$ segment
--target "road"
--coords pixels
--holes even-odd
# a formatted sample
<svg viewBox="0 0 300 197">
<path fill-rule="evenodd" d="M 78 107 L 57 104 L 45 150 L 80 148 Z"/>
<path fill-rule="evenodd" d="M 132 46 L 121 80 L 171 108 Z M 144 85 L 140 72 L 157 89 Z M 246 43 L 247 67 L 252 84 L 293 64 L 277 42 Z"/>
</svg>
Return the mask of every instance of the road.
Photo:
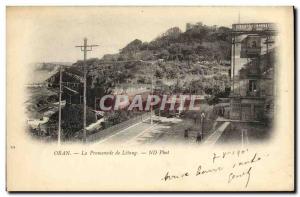
<svg viewBox="0 0 300 197">
<path fill-rule="evenodd" d="M 144 121 L 131 126 L 115 134 L 105 138 L 99 141 L 98 143 L 103 144 L 110 143 L 121 144 L 132 145 L 136 145 L 154 142 L 154 141 L 158 140 L 160 136 L 166 132 L 166 128 L 167 129 L 171 127 L 165 124 L 166 122 L 171 123 L 169 122 L 175 123 L 179 121 L 178 119 L 172 119 L 164 118 L 160 117 L 160 121 L 158 124 L 158 117 L 156 116 L 152 118 L 154 119 L 152 126 L 150 123 L 150 119 L 144 120 Z"/>
<path fill-rule="evenodd" d="M 145 121 L 138 123 L 127 128 L 119 132 L 104 139 L 98 142 L 101 143 L 125 143 L 131 140 L 147 129 L 151 128 L 151 126 L 150 121 Z"/>
<path fill-rule="evenodd" d="M 230 122 L 223 122 L 225 123 L 221 123 L 223 124 L 221 125 L 206 139 L 205 140 L 204 144 L 207 145 L 214 145 L 219 139 L 225 130 L 230 124 Z"/>
</svg>

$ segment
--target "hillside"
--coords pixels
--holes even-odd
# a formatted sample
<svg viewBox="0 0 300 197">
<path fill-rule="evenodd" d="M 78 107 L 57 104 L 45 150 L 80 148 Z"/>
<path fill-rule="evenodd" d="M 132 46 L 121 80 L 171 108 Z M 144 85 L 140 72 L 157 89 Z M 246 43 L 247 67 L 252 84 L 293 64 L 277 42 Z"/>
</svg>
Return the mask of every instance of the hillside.
<svg viewBox="0 0 300 197">
<path fill-rule="evenodd" d="M 229 83 L 229 78 L 227 73 L 216 76 L 214 72 L 210 73 L 214 68 L 219 66 L 228 67 L 230 58 L 231 46 L 230 29 L 225 27 L 212 27 L 204 25 L 198 26 L 196 25 L 184 32 L 177 27 L 170 28 L 164 33 L 149 43 L 136 39 L 129 43 L 116 54 L 112 54 L 104 55 L 102 59 L 97 58 L 87 59 L 88 75 L 87 76 L 88 92 L 88 105 L 94 106 L 94 99 L 109 93 L 117 86 L 121 84 L 129 84 L 134 85 L 151 84 L 152 75 L 157 86 L 164 87 L 164 92 L 186 92 L 202 94 L 208 90 L 206 89 L 215 85 L 214 81 L 223 81 L 222 84 L 226 87 Z M 78 61 L 65 71 L 82 76 L 82 61 Z M 79 93 L 83 87 L 79 87 Z"/>
<path fill-rule="evenodd" d="M 125 80 L 129 79 L 133 82 L 142 82 L 149 83 L 149 73 L 153 72 L 154 69 L 158 78 L 163 79 L 171 79 L 184 78 L 189 74 L 201 74 L 201 71 L 198 72 L 197 68 L 197 64 L 201 64 L 201 62 L 211 62 L 215 65 L 223 61 L 230 61 L 231 49 L 230 29 L 225 27 L 213 28 L 212 27 L 203 25 L 204 26 L 196 26 L 183 32 L 177 27 L 170 28 L 166 32 L 150 42 L 143 42 L 137 39 L 132 41 L 128 45 L 121 49 L 118 54 L 105 55 L 102 59 L 90 59 L 87 64 L 93 67 L 92 68 L 110 66 L 102 63 L 109 61 L 132 61 L 136 60 L 151 61 L 159 60 L 159 63 L 155 64 L 155 68 L 139 62 L 131 63 L 126 63 L 115 65 L 111 64 L 114 72 L 116 68 L 121 72 L 119 77 L 114 77 L 118 80 Z M 80 61 L 74 64 L 76 65 L 80 65 Z M 115 71 L 114 74 L 118 74 Z"/>
<path fill-rule="evenodd" d="M 203 25 L 195 25 L 183 33 L 178 27 L 169 28 L 167 31 L 150 42 L 146 42 L 136 39 L 129 43 L 116 54 L 108 54 L 103 56 L 103 58 L 91 58 L 86 61 L 87 69 L 87 101 L 88 109 L 87 124 L 95 122 L 95 116 L 93 110 L 96 105 L 96 100 L 107 94 L 116 93 L 120 94 L 124 90 L 130 89 L 131 93 L 136 94 L 138 90 L 143 89 L 144 93 L 149 92 L 153 81 L 155 91 L 160 91 L 166 94 L 175 94 L 179 93 L 188 94 L 203 94 L 216 95 L 224 98 L 228 92 L 229 79 L 228 72 L 230 68 L 230 56 L 231 48 L 230 29 L 223 27 L 211 27 Z M 83 74 L 83 61 L 77 61 L 70 66 L 65 64 L 62 76 L 63 86 L 62 100 L 66 100 L 66 105 L 62 110 L 62 115 L 63 119 L 62 128 L 65 139 L 77 138 L 78 131 L 82 128 L 82 100 L 83 86 L 82 80 Z M 36 71 L 44 72 L 48 77 L 46 81 L 48 85 L 46 90 L 53 91 L 53 99 L 57 101 L 56 93 L 58 92 L 59 85 L 59 69 L 60 63 L 44 63 L 37 66 Z M 123 114 L 122 110 L 117 112 L 105 114 L 108 124 L 118 124 L 113 120 L 124 121 L 130 117 L 130 113 Z M 50 105 L 43 100 L 49 100 L 49 98 L 35 99 L 36 105 Z M 56 123 L 58 116 L 57 110 L 50 118 L 49 123 Z M 36 108 L 29 108 L 35 112 Z M 212 97 L 212 103 L 216 97 Z M 72 113 L 74 116 L 67 115 Z"/>
</svg>

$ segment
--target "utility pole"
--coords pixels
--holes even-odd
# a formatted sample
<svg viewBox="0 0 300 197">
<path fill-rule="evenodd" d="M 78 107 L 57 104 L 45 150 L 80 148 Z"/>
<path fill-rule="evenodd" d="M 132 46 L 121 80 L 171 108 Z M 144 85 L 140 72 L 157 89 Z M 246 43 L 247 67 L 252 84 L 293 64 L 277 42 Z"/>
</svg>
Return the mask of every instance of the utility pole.
<svg viewBox="0 0 300 197">
<path fill-rule="evenodd" d="M 62 87 L 62 67 L 60 64 L 59 79 L 59 120 L 58 125 L 59 123 L 58 130 L 58 143 L 60 146 L 61 140 L 61 103 Z"/>
<path fill-rule="evenodd" d="M 244 146 L 244 129 L 242 129 L 241 131 L 241 135 L 242 145 L 242 149 Z"/>
<path fill-rule="evenodd" d="M 234 95 L 235 92 L 234 88 L 235 86 L 235 46 L 236 42 L 235 39 L 235 35 L 233 35 L 232 42 L 232 74 L 233 72 L 232 77 L 232 91 Z"/>
<path fill-rule="evenodd" d="M 152 71 L 151 80 L 151 93 L 152 95 L 151 94 L 153 100 L 153 85 L 154 71 L 153 66 L 154 64 L 151 65 L 152 69 L 151 67 Z M 153 116 L 152 118 L 153 114 L 153 108 L 152 103 L 150 107 L 151 107 L 151 113 L 150 120 L 152 126 L 153 123 Z"/>
<path fill-rule="evenodd" d="M 205 113 L 203 112 L 202 112 L 200 117 L 201 125 L 201 134 L 199 130 L 197 133 L 196 142 L 201 142 L 203 140 L 204 126 Z"/>
<path fill-rule="evenodd" d="M 59 102 L 58 111 L 59 115 L 58 120 L 58 130 L 57 134 L 58 138 L 58 145 L 62 144 L 61 143 L 62 135 L 61 123 L 62 117 L 61 109 L 62 111 L 62 98 L 63 88 L 68 88 L 66 89 L 73 90 L 63 85 L 66 84 L 68 85 L 69 82 L 63 82 L 62 79 L 62 75 L 63 67 L 61 64 L 59 67 L 59 94 L 58 92 L 59 96 Z M 72 90 L 75 92 L 77 91 Z M 53 82 L 52 85 L 54 85 Z M 57 85 L 57 83 L 54 84 Z M 77 83 L 72 83 L 75 84 Z M 55 129 L 56 131 L 56 126 Z"/>
<path fill-rule="evenodd" d="M 81 51 L 83 51 L 84 55 L 83 66 L 84 78 L 83 82 L 84 82 L 83 101 L 84 108 L 83 111 L 83 141 L 85 144 L 86 140 L 86 79 L 87 73 L 86 66 L 87 52 L 92 50 L 93 47 L 97 47 L 99 45 L 87 45 L 87 38 L 84 38 L 84 45 L 77 46 L 75 47 L 80 47 Z"/>
</svg>

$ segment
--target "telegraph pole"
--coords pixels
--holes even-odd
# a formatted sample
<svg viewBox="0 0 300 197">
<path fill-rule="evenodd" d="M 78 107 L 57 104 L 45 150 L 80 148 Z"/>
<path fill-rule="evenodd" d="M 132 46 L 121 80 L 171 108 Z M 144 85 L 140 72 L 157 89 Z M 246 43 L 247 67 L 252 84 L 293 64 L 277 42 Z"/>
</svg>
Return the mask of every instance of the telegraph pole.
<svg viewBox="0 0 300 197">
<path fill-rule="evenodd" d="M 151 70 L 152 68 L 151 82 L 151 93 L 152 95 L 151 94 L 153 100 L 153 77 L 154 79 L 153 75 L 154 77 L 153 65 L 154 64 L 150 65 L 152 66 Z M 151 112 L 150 120 L 151 126 L 153 123 L 153 116 L 152 118 L 153 114 L 153 107 L 151 103 L 151 110 L 150 108 Z"/>
<path fill-rule="evenodd" d="M 151 62 L 151 72 L 152 70 L 151 79 L 151 90 L 152 98 L 153 100 L 154 90 L 154 83 L 155 67 L 156 66 L 155 62 Z M 152 126 L 153 123 L 153 106 L 152 104 L 150 109 L 151 111 L 150 122 Z M 155 80 L 156 82 L 156 79 Z"/>
<path fill-rule="evenodd" d="M 83 101 L 84 108 L 83 111 L 83 141 L 85 144 L 86 140 L 86 78 L 87 74 L 86 65 L 87 52 L 90 51 L 92 51 L 92 48 L 97 46 L 99 45 L 87 45 L 87 38 L 84 38 L 84 45 L 77 46 L 75 47 L 80 47 L 81 51 L 83 51 L 84 55 L 83 66 L 84 78 L 83 82 L 84 82 Z"/>
<path fill-rule="evenodd" d="M 60 64 L 59 79 L 59 120 L 58 125 L 59 123 L 58 130 L 58 144 L 62 143 L 61 142 L 61 103 L 62 87 L 62 67 Z"/>
</svg>

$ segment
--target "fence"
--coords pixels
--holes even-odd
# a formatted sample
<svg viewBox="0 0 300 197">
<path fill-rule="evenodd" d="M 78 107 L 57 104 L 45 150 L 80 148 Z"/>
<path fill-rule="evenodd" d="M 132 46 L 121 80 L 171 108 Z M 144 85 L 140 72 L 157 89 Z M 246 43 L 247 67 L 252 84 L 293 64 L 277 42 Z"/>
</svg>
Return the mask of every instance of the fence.
<svg viewBox="0 0 300 197">
<path fill-rule="evenodd" d="M 121 123 L 115 125 L 103 130 L 100 130 L 99 132 L 92 134 L 87 137 L 87 141 L 91 142 L 99 140 L 105 137 L 111 136 L 112 135 L 133 125 L 137 123 L 147 119 L 150 118 L 151 113 L 150 112 L 146 112 L 148 113 L 145 113 L 136 117 L 130 119 Z"/>
</svg>

